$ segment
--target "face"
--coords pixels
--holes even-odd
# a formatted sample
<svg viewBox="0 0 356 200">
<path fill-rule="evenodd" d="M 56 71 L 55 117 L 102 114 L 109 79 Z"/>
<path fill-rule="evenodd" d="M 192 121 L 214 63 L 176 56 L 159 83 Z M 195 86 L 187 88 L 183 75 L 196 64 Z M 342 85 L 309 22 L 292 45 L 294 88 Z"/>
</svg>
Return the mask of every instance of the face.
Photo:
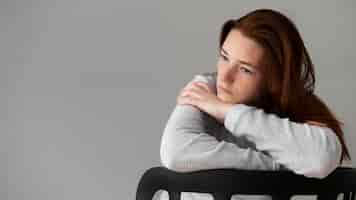
<svg viewBox="0 0 356 200">
<path fill-rule="evenodd" d="M 225 40 L 219 53 L 219 57 L 217 65 L 217 95 L 219 99 L 225 102 L 236 104 L 237 103 L 252 104 L 258 100 L 263 90 L 263 76 L 262 71 L 263 49 L 262 47 L 252 40 L 243 35 L 238 29 L 232 29 Z"/>
</svg>

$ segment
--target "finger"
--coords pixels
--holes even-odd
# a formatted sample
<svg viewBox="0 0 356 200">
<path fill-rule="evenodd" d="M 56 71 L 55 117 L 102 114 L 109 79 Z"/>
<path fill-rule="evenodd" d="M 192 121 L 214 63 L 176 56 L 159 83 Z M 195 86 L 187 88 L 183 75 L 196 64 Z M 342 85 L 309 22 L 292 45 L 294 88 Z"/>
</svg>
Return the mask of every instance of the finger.
<svg viewBox="0 0 356 200">
<path fill-rule="evenodd" d="M 211 88 L 204 82 L 195 81 L 194 84 L 194 86 L 198 87 L 208 92 L 211 92 Z"/>
<path fill-rule="evenodd" d="M 193 97 L 187 96 L 182 96 L 178 98 L 178 104 L 182 105 L 184 104 L 195 105 L 195 99 Z"/>
<path fill-rule="evenodd" d="M 197 88 L 202 89 L 202 87 L 198 87 L 199 85 L 195 83 L 204 83 L 204 82 L 192 80 L 192 81 L 189 82 L 180 92 L 181 94 L 184 90 L 188 90 L 192 88 Z M 208 89 L 209 91 L 209 88 Z"/>
<path fill-rule="evenodd" d="M 202 95 L 202 93 L 203 91 L 208 92 L 209 92 L 209 89 L 207 89 L 203 86 L 199 85 L 196 83 L 192 83 L 192 85 L 191 85 L 187 88 L 183 90 L 186 91 L 191 91 L 198 94 Z"/>
<path fill-rule="evenodd" d="M 203 82 L 195 81 L 191 81 L 180 91 L 178 96 L 184 96 L 191 95 L 195 97 L 196 98 L 201 98 L 202 96 L 202 91 L 211 92 L 209 86 L 208 86 Z M 199 83 L 203 83 L 201 85 L 197 84 Z"/>
<path fill-rule="evenodd" d="M 191 92 L 190 94 L 189 90 L 182 90 L 182 92 L 178 95 L 177 100 L 177 101 L 181 101 L 180 100 L 185 98 L 191 96 Z"/>
<path fill-rule="evenodd" d="M 191 89 L 184 90 L 181 95 L 181 96 L 185 97 L 186 96 L 194 97 L 195 98 L 200 98 L 198 99 L 202 98 L 201 90 L 194 88 L 189 88 Z"/>
</svg>

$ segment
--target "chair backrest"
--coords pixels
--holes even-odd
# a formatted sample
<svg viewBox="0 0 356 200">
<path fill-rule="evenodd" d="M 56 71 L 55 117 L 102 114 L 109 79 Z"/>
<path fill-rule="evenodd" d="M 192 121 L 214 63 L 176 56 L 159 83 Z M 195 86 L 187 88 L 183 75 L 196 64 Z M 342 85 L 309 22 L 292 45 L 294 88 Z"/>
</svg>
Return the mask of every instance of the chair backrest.
<svg viewBox="0 0 356 200">
<path fill-rule="evenodd" d="M 355 200 L 356 186 L 356 168 L 344 167 L 339 167 L 336 169 L 324 179 L 310 178 L 296 174 L 291 171 L 274 171 L 252 170 L 226 169 L 214 169 L 183 173 L 173 171 L 160 166 L 158 167 L 153 167 L 145 171 L 139 181 L 136 193 L 136 200 L 150 200 L 154 197 L 155 192 L 162 189 L 168 191 L 170 200 L 180 200 L 181 192 L 192 192 L 211 193 L 215 200 L 230 200 L 232 195 L 239 194 L 264 195 L 270 195 L 273 200 L 289 199 L 294 195 L 317 195 L 317 200 L 336 200 L 341 192 L 344 196 L 344 200 Z"/>
</svg>

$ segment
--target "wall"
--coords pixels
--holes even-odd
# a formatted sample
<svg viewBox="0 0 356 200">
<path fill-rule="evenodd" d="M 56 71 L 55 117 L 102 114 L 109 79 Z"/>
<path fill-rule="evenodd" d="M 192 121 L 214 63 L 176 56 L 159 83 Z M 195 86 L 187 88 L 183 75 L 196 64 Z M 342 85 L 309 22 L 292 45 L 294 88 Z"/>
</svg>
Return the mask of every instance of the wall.
<svg viewBox="0 0 356 200">
<path fill-rule="evenodd" d="M 356 156 L 355 139 L 356 125 L 354 121 L 356 109 L 352 102 L 356 99 L 354 74 L 356 76 L 355 57 L 356 47 L 354 38 L 356 34 L 354 9 L 356 5 L 354 1 L 253 1 L 159 1 L 61 0 L 14 0 L 0 2 L 0 66 L 1 114 L 0 156 L 2 163 L 0 167 L 0 199 L 52 200 L 59 199 L 134 199 L 138 181 L 143 172 L 151 167 L 160 165 L 159 150 L 161 137 L 166 121 L 175 105 L 175 101 L 179 91 L 194 74 L 215 69 L 217 56 L 218 36 L 222 22 L 229 18 L 238 17 L 253 9 L 265 7 L 280 10 L 295 21 L 309 50 L 316 68 L 316 93 L 321 96 L 340 119 L 345 122 L 345 136 L 352 156 Z"/>
</svg>

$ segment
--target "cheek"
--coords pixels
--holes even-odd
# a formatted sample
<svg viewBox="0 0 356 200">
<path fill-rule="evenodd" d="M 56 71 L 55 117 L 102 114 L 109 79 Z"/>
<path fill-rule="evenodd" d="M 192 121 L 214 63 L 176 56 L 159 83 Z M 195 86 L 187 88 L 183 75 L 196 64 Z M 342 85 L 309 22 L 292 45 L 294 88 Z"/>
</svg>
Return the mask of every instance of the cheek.
<svg viewBox="0 0 356 200">
<path fill-rule="evenodd" d="M 248 80 L 250 81 L 244 80 L 246 81 L 241 81 L 234 86 L 233 93 L 234 99 L 235 99 L 240 102 L 248 102 L 254 99 L 258 94 L 258 89 L 257 85 L 254 81 Z"/>
</svg>

